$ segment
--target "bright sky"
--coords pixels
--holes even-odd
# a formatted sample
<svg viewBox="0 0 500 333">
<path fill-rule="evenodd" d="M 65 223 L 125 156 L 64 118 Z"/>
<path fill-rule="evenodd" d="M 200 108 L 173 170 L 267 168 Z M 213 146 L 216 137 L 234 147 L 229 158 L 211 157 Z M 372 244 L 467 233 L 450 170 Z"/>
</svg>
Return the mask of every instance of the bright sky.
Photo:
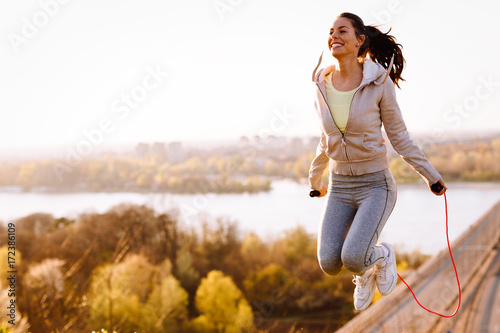
<svg viewBox="0 0 500 333">
<path fill-rule="evenodd" d="M 398 99 L 410 132 L 500 130 L 500 115 L 497 111 L 500 100 L 500 68 L 496 61 L 500 48 L 497 37 L 500 2 L 491 0 L 375 0 L 358 1 L 238 0 L 200 0 L 182 1 L 160 0 L 31 0 L 27 1 L 1 1 L 0 6 L 1 51 L 0 72 L 2 121 L 0 121 L 0 151 L 22 151 L 27 148 L 42 150 L 75 148 L 84 141 L 93 141 L 91 148 L 129 142 L 202 141 L 237 138 L 243 135 L 319 135 L 319 126 L 313 107 L 314 86 L 310 78 L 322 50 L 327 50 L 328 31 L 335 17 L 343 11 L 354 12 L 363 18 L 366 24 L 383 24 L 383 31 L 391 26 L 393 35 L 403 44 L 407 65 L 403 75 L 407 80 L 398 91 Z M 326 51 L 324 65 L 335 60 Z"/>
</svg>

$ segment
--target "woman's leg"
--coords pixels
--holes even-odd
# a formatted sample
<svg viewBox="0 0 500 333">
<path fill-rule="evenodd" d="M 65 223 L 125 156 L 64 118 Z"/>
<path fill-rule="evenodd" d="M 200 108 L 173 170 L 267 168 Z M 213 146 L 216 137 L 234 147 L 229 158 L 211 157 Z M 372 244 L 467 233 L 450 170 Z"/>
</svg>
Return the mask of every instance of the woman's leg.
<svg viewBox="0 0 500 333">
<path fill-rule="evenodd" d="M 318 249 L 317 247 L 319 265 L 324 272 L 330 275 L 335 275 L 339 273 L 342 267 L 341 255 L 344 242 L 356 212 L 356 207 L 351 201 L 348 195 L 341 191 L 337 191 L 333 188 L 330 180 L 330 185 L 326 201 L 319 228 L 318 237 Z"/>
<path fill-rule="evenodd" d="M 376 246 L 379 236 L 396 203 L 397 191 L 396 184 L 392 175 L 388 169 L 383 172 L 368 175 L 364 175 L 364 183 L 355 194 L 358 208 L 346 237 L 342 248 L 341 259 L 346 268 L 355 273 L 360 275 L 381 261 L 384 257 L 384 249 L 380 246 Z"/>
</svg>

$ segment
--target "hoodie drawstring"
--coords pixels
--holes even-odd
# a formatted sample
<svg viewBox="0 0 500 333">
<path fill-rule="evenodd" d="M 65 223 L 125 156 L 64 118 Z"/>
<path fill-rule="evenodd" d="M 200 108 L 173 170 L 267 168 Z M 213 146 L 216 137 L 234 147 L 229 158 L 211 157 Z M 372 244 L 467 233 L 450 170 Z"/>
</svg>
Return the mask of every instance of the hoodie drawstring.
<svg viewBox="0 0 500 333">
<path fill-rule="evenodd" d="M 394 53 L 391 58 L 391 60 L 386 72 L 386 74 L 383 81 L 382 80 L 381 84 L 384 84 L 390 74 L 391 71 L 394 63 Z M 322 50 L 321 56 L 319 58 L 318 63 L 314 70 L 312 74 L 312 82 L 316 82 L 315 78 L 316 76 L 316 72 L 320 65 L 322 60 L 323 52 Z"/>
<path fill-rule="evenodd" d="M 321 57 L 320 55 L 318 63 L 313 72 L 312 77 L 312 82 L 316 82 L 315 81 L 316 72 L 321 63 L 323 54 L 323 52 L 322 50 Z"/>
<path fill-rule="evenodd" d="M 384 84 L 388 76 L 389 76 L 392 69 L 392 68 L 394 61 L 394 54 L 393 54 L 389 65 L 387 69 L 386 75 L 384 79 L 381 84 Z"/>
</svg>

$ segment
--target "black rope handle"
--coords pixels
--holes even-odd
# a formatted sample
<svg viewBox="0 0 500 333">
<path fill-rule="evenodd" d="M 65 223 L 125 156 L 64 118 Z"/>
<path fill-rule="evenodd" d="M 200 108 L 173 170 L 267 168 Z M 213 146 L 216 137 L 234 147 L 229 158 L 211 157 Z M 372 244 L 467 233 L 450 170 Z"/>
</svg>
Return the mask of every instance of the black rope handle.
<svg viewBox="0 0 500 333">
<path fill-rule="evenodd" d="M 310 190 L 309 196 L 311 197 L 315 197 L 320 196 L 320 192 L 316 190 L 312 190 L 311 192 Z"/>
</svg>

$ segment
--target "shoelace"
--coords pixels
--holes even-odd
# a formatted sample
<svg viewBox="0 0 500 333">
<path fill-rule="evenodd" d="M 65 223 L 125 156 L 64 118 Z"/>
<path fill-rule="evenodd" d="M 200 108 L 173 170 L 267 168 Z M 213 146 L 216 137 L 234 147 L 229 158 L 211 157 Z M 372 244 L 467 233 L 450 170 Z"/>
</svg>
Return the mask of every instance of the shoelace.
<svg viewBox="0 0 500 333">
<path fill-rule="evenodd" d="M 388 273 L 387 266 L 388 263 L 386 262 L 384 262 L 380 264 L 378 268 L 377 266 L 377 272 L 378 278 L 382 280 L 386 280 L 388 279 L 387 274 Z"/>
<path fill-rule="evenodd" d="M 352 281 L 358 288 L 357 287 L 358 294 L 361 296 L 365 296 L 363 295 L 367 294 L 367 289 L 365 288 L 371 276 L 364 278 L 360 276 L 354 276 L 354 278 Z"/>
</svg>

